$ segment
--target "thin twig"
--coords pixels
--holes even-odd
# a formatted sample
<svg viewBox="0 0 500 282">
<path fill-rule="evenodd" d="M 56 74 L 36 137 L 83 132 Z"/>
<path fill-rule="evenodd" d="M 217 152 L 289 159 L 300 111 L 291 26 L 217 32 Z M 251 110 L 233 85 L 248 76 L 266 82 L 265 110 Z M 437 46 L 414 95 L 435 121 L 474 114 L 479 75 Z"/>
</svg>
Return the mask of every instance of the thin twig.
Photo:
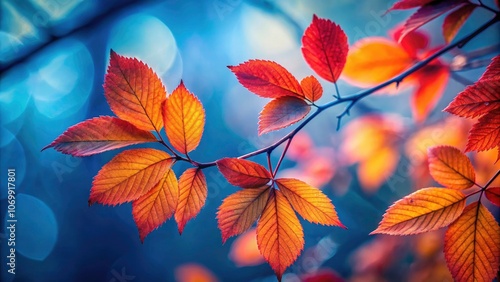
<svg viewBox="0 0 500 282">
<path fill-rule="evenodd" d="M 276 166 L 274 171 L 273 172 L 273 178 L 276 175 L 283 160 L 286 154 L 292 140 L 292 138 L 290 138 L 286 144 L 278 162 Z"/>
</svg>

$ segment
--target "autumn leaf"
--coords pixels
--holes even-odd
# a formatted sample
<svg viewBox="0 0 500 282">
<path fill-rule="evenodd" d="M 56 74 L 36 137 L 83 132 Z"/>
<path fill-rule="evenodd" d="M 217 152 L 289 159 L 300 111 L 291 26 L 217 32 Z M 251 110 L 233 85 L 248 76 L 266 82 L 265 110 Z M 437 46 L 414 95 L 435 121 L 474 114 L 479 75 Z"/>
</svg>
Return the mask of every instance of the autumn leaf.
<svg viewBox="0 0 500 282">
<path fill-rule="evenodd" d="M 115 149 L 121 148 L 126 146 L 148 142 L 153 142 L 157 141 L 154 135 L 150 132 L 139 129 L 129 122 L 114 117 L 104 116 L 87 120 L 72 126 L 51 143 L 42 149 L 42 151 L 48 148 L 52 147 L 57 151 L 79 157 L 88 156 Z"/>
<path fill-rule="evenodd" d="M 451 42 L 465 22 L 469 17 L 477 6 L 477 5 L 471 3 L 467 3 L 453 12 L 446 16 L 442 27 L 443 31 L 443 36 L 446 43 Z"/>
<path fill-rule="evenodd" d="M 479 118 L 478 122 L 474 124 L 472 128 L 469 133 L 468 141 L 465 152 L 472 151 L 483 151 L 491 149 L 496 147 L 500 147 L 500 108 L 492 111 Z"/>
<path fill-rule="evenodd" d="M 266 206 L 257 225 L 257 240 L 259 249 L 266 260 L 277 275 L 279 282 L 287 267 L 291 265 L 298 257 L 304 246 L 304 236 L 302 227 L 290 204 L 281 191 L 273 189 Z"/>
<path fill-rule="evenodd" d="M 411 99 L 411 108 L 414 119 L 418 122 L 424 121 L 427 116 L 435 107 L 444 92 L 448 82 L 449 76 L 449 72 L 445 66 L 438 62 L 429 65 L 425 68 L 415 73 L 418 78 L 418 85 L 416 85 L 416 89 Z"/>
<path fill-rule="evenodd" d="M 197 168 L 189 168 L 179 177 L 179 199 L 175 215 L 175 219 L 178 225 L 179 233 L 182 234 L 185 226 L 188 221 L 193 218 L 199 213 L 205 202 L 207 195 L 207 185 L 205 177 L 201 169 Z"/>
<path fill-rule="evenodd" d="M 135 222 L 138 227 L 141 241 L 143 241 L 148 234 L 157 228 L 175 213 L 178 202 L 179 194 L 179 189 L 177 180 L 174 171 L 170 169 L 156 185 L 144 195 L 133 202 L 132 207 L 132 212 Z"/>
<path fill-rule="evenodd" d="M 399 0 L 401 1 L 397 1 L 389 10 L 389 11 L 394 10 L 402 10 L 415 8 L 420 7 L 436 0 Z"/>
<path fill-rule="evenodd" d="M 217 278 L 209 269 L 202 265 L 194 263 L 189 263 L 178 266 L 175 270 L 175 281 L 178 282 L 216 282 L 220 281 Z"/>
<path fill-rule="evenodd" d="M 219 229 L 221 230 L 223 243 L 229 238 L 242 233 L 249 229 L 262 213 L 269 197 L 269 186 L 256 189 L 247 189 L 239 191 L 225 198 L 221 206 L 219 207 L 217 215 Z"/>
<path fill-rule="evenodd" d="M 492 203 L 500 207 L 500 187 L 490 187 L 485 190 L 485 195 L 488 200 Z"/>
<path fill-rule="evenodd" d="M 400 157 L 398 152 L 393 148 L 386 146 L 380 148 L 375 153 L 365 160 L 359 163 L 357 174 L 361 185 L 364 191 L 370 193 L 376 192 L 381 185 L 393 174 L 397 167 Z"/>
<path fill-rule="evenodd" d="M 112 111 L 121 119 L 128 121 L 140 129 L 160 131 L 163 126 L 162 115 L 161 117 L 160 106 L 166 95 L 165 89 L 161 81 L 151 68 L 142 62 L 134 58 L 129 58 L 121 56 L 111 50 L 110 58 L 110 62 L 105 79 L 104 86 L 104 94 Z"/>
<path fill-rule="evenodd" d="M 259 126 L 258 131 L 260 135 L 289 126 L 303 119 L 309 112 L 311 108 L 305 101 L 299 98 L 286 96 L 274 99 L 267 104 L 261 112 L 259 118 Z"/>
<path fill-rule="evenodd" d="M 429 169 L 431 176 L 439 183 L 449 188 L 458 189 L 466 189 L 472 187 L 475 183 L 475 171 L 468 157 L 455 147 L 449 146 L 437 146 L 429 149 L 428 153 Z"/>
<path fill-rule="evenodd" d="M 311 102 L 314 102 L 321 98 L 321 97 L 323 93 L 323 89 L 321 85 L 317 79 L 313 76 L 308 76 L 301 80 L 300 84 L 304 93 L 305 98 Z"/>
<path fill-rule="evenodd" d="M 109 205 L 116 205 L 135 200 L 142 196 L 155 186 L 161 180 L 171 167 L 175 159 L 165 152 L 154 149 L 134 149 L 122 152 L 116 156 L 102 168 L 94 179 L 90 193 L 89 204 L 98 203 Z"/>
<path fill-rule="evenodd" d="M 231 249 L 229 254 L 229 258 L 234 262 L 237 267 L 254 266 L 259 265 L 265 262 L 265 260 L 260 251 L 258 247 L 256 229 L 252 228 L 236 238 L 232 244 Z"/>
<path fill-rule="evenodd" d="M 462 215 L 453 223 L 450 226 L 446 232 L 444 240 L 444 249 L 445 259 L 455 281 L 492 281 L 496 275 L 500 265 L 500 228 L 493 215 L 479 202 L 473 202 L 466 207 Z"/>
<path fill-rule="evenodd" d="M 306 29 L 302 38 L 302 53 L 306 61 L 309 65 L 318 75 L 327 80 L 334 83 L 336 82 L 342 71 L 346 62 L 346 58 L 348 51 L 348 45 L 347 38 L 343 30 L 338 25 L 327 19 L 319 18 L 314 14 L 312 22 L 307 29 Z"/>
<path fill-rule="evenodd" d="M 304 95 L 297 79 L 288 71 L 282 66 L 275 62 L 263 60 L 251 60 L 236 66 L 229 66 L 229 69 L 235 74 L 242 85 L 250 91 L 264 98 L 276 98 L 286 96 L 299 97 L 303 98 Z"/>
<path fill-rule="evenodd" d="M 290 203 L 295 211 L 296 211 L 305 219 L 313 223 L 318 223 L 324 225 L 337 226 L 344 227 L 340 221 L 332 203 L 329 198 L 318 189 L 311 186 L 299 180 L 290 178 L 282 178 L 275 181 L 280 190 Z"/>
<path fill-rule="evenodd" d="M 224 158 L 217 161 L 217 165 L 220 171 L 226 179 L 230 184 L 244 188 L 254 188 L 261 187 L 267 184 L 272 178 L 271 174 L 261 165 L 251 161 L 241 159 L 233 158 Z"/>
<path fill-rule="evenodd" d="M 205 122 L 205 112 L 201 103 L 194 94 L 190 93 L 185 87 L 182 80 L 180 84 L 162 104 L 162 110 L 166 133 L 169 140 L 173 147 L 181 153 L 185 154 L 195 149 L 199 144 L 203 133 Z"/>
<path fill-rule="evenodd" d="M 461 191 L 443 188 L 426 188 L 417 191 L 399 200 L 389 207 L 384 216 L 377 229 L 370 234 L 408 235 L 421 233 L 438 229 L 447 226 L 459 217 L 464 209 L 466 200 L 465 196 Z"/>
</svg>

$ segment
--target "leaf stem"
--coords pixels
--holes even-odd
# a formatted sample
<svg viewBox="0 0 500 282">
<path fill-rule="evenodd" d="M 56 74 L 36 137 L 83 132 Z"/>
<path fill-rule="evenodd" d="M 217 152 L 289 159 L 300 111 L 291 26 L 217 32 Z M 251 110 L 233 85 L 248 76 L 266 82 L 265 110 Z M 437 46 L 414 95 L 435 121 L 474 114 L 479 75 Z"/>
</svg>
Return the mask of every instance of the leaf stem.
<svg viewBox="0 0 500 282">
<path fill-rule="evenodd" d="M 292 136 L 291 138 L 289 138 L 280 157 L 273 173 L 273 178 L 276 175 L 283 160 L 286 154 L 290 144 L 293 138 Z"/>
<path fill-rule="evenodd" d="M 497 171 L 497 172 L 488 182 L 482 189 L 483 191 L 487 189 L 500 174 L 500 170 Z"/>
</svg>

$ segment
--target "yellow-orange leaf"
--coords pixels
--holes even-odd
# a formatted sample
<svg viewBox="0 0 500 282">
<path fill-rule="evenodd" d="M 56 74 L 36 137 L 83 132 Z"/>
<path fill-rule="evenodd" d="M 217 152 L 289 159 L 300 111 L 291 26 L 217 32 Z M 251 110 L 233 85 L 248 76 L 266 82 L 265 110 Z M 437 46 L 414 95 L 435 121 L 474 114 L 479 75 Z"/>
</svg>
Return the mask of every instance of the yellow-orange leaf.
<svg viewBox="0 0 500 282">
<path fill-rule="evenodd" d="M 175 219 L 178 225 L 179 233 L 182 233 L 185 226 L 188 221 L 193 218 L 199 213 L 205 202 L 207 195 L 207 186 L 205 177 L 201 169 L 193 168 L 189 168 L 179 177 L 179 199 L 175 215 Z"/>
<path fill-rule="evenodd" d="M 485 195 L 488 200 L 494 204 L 498 206 L 500 206 L 500 187 L 491 187 L 485 190 Z"/>
<path fill-rule="evenodd" d="M 254 266 L 259 265 L 265 262 L 265 260 L 260 251 L 258 247 L 256 229 L 252 228 L 236 238 L 232 244 L 231 249 L 229 254 L 229 258 L 234 262 L 237 267 Z"/>
<path fill-rule="evenodd" d="M 438 229 L 447 226 L 460 216 L 465 206 L 466 197 L 461 191 L 457 190 L 442 188 L 425 188 L 415 192 L 394 203 L 386 212 L 377 229 L 370 234 L 407 235 L 421 233 Z"/>
<path fill-rule="evenodd" d="M 132 213 L 135 221 L 138 228 L 141 241 L 143 241 L 148 234 L 157 228 L 175 213 L 178 201 L 179 193 L 178 183 L 174 172 L 171 168 L 156 185 L 144 195 L 132 203 Z"/>
<path fill-rule="evenodd" d="M 137 127 L 144 130 L 153 130 L 160 131 L 163 125 L 160 109 L 161 104 L 166 96 L 166 91 L 161 81 L 154 71 L 142 62 L 134 58 L 129 58 L 121 56 L 111 50 L 110 59 L 110 64 L 105 78 L 104 87 L 104 94 L 111 109 L 118 117 L 131 123 Z"/>
<path fill-rule="evenodd" d="M 321 98 L 321 97 L 323 93 L 323 89 L 320 83 L 313 75 L 303 78 L 300 83 L 303 91 L 304 93 L 305 98 L 312 102 L 314 102 Z"/>
<path fill-rule="evenodd" d="M 396 169 L 399 159 L 399 153 L 392 147 L 385 146 L 379 148 L 378 151 L 374 152 L 370 157 L 365 160 L 360 162 L 358 168 L 358 177 L 361 185 L 364 191 L 370 193 L 375 192 L 383 183 L 389 179 Z"/>
<path fill-rule="evenodd" d="M 244 188 L 254 188 L 261 187 L 265 185 L 270 181 L 272 177 L 270 173 L 261 165 L 257 163 L 250 161 L 241 159 L 233 158 L 224 158 L 217 161 L 217 165 L 220 171 L 229 183 L 233 185 L 238 186 Z"/>
<path fill-rule="evenodd" d="M 89 204 L 98 203 L 109 205 L 116 205 L 135 200 L 146 193 L 156 185 L 163 177 L 171 167 L 174 161 L 172 157 L 163 151 L 152 149 L 135 149 L 122 152 L 116 156 L 102 168 L 94 179 L 89 199 Z"/>
<path fill-rule="evenodd" d="M 429 149 L 428 152 L 429 170 L 432 177 L 439 183 L 450 188 L 457 189 L 467 189 L 474 185 L 475 181 L 475 171 L 468 157 L 455 147 L 449 146 L 437 146 Z"/>
<path fill-rule="evenodd" d="M 344 227 L 340 221 L 332 203 L 329 198 L 318 189 L 311 186 L 299 180 L 290 178 L 282 178 L 276 180 L 276 183 L 283 194 L 288 200 L 294 209 L 296 211 L 305 219 L 311 222 L 326 225 Z"/>
<path fill-rule="evenodd" d="M 358 42 L 350 49 L 342 75 L 349 83 L 361 87 L 369 87 L 383 82 L 399 74 L 412 64 L 413 58 L 397 43 L 384 38 L 376 37 L 372 37 Z"/>
<path fill-rule="evenodd" d="M 435 108 L 435 106 L 441 97 L 448 82 L 449 76 L 449 72 L 447 68 L 439 62 L 434 62 L 434 65 L 429 65 L 415 73 L 413 77 L 419 79 L 416 83 L 416 89 L 411 99 L 412 100 L 411 104 L 412 114 L 416 122 L 420 122 L 424 121 L 430 111 Z"/>
<path fill-rule="evenodd" d="M 269 197 L 269 186 L 256 189 L 247 189 L 239 191 L 227 197 L 219 208 L 217 215 L 219 229 L 221 230 L 223 243 L 232 236 L 239 235 L 251 227 L 261 214 L 266 204 Z"/>
<path fill-rule="evenodd" d="M 290 126 L 304 118 L 309 112 L 311 108 L 304 100 L 294 97 L 286 96 L 284 97 L 280 97 L 273 100 L 268 103 L 261 112 L 259 118 L 259 123 L 258 131 L 259 135 Z"/>
<path fill-rule="evenodd" d="M 163 102 L 162 107 L 163 117 L 166 133 L 170 142 L 175 149 L 184 154 L 185 154 L 195 149 L 199 144 L 203 133 L 205 122 L 205 112 L 203 106 L 196 96 L 188 91 L 185 87 L 182 81 L 172 94 Z"/>
<path fill-rule="evenodd" d="M 489 282 L 493 280 L 496 275 L 500 265 L 500 228 L 493 215 L 479 202 L 474 202 L 466 207 L 463 213 L 448 229 L 445 235 L 444 242 L 444 248 L 445 258 L 449 268 L 455 281 L 461 282 L 470 281 L 480 281 Z"/>
<path fill-rule="evenodd" d="M 279 280 L 280 280 L 287 267 L 291 265 L 297 258 L 304 247 L 303 230 L 299 220 L 295 214 L 290 204 L 283 194 L 278 190 L 272 190 L 270 197 L 259 221 L 257 225 L 257 240 L 259 249 L 264 257 L 276 274 Z"/>
</svg>

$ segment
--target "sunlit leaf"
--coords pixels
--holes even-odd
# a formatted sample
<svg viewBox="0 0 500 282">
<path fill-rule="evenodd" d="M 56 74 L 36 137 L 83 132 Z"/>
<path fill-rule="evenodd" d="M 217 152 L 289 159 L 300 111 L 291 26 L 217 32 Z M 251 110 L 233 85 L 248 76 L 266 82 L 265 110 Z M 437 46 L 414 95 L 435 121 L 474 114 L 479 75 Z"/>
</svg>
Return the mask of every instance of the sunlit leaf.
<svg viewBox="0 0 500 282">
<path fill-rule="evenodd" d="M 444 250 L 446 261 L 455 281 L 485 281 L 489 282 L 493 280 L 496 275 L 500 265 L 500 228 L 493 215 L 479 202 L 474 202 L 466 207 L 463 213 L 448 229 L 445 235 L 444 242 Z"/>
<path fill-rule="evenodd" d="M 298 257 L 304 246 L 304 236 L 302 227 L 290 204 L 280 190 L 272 190 L 270 197 L 259 221 L 257 225 L 257 240 L 259 249 L 264 257 L 276 274 L 279 281 L 287 267 L 291 265 Z"/>
<path fill-rule="evenodd" d="M 415 93 L 413 94 L 411 102 L 412 115 L 417 122 L 421 122 L 424 121 L 430 111 L 434 109 L 437 103 L 440 99 L 448 83 L 449 75 L 448 69 L 443 65 L 438 62 L 434 62 L 432 65 L 428 65 L 417 73 L 415 73 L 417 81 Z"/>
<path fill-rule="evenodd" d="M 135 221 L 138 228 L 141 241 L 144 241 L 145 237 L 152 231 L 157 228 L 175 213 L 178 202 L 179 194 L 179 189 L 177 180 L 173 170 L 169 170 L 155 186 L 144 195 L 133 202 L 132 207 L 132 213 Z"/>
<path fill-rule="evenodd" d="M 397 166 L 399 159 L 399 153 L 392 148 L 387 146 L 385 146 L 380 148 L 373 154 L 368 158 L 360 163 L 358 167 L 358 177 L 364 191 L 371 193 L 375 192 L 394 172 Z"/>
<path fill-rule="evenodd" d="M 170 142 L 175 149 L 184 154 L 185 154 L 195 149 L 199 144 L 203 133 L 205 122 L 205 114 L 203 106 L 196 96 L 188 91 L 185 87 L 182 80 L 180 84 L 173 92 L 162 104 L 162 110 L 166 133 Z"/>
<path fill-rule="evenodd" d="M 305 101 L 299 98 L 286 96 L 274 99 L 267 104 L 261 112 L 259 118 L 259 135 L 283 128 L 291 125 L 303 119 L 309 112 L 311 108 Z"/>
<path fill-rule="evenodd" d="M 321 77 L 331 82 L 336 82 L 342 71 L 346 62 L 346 58 L 348 51 L 348 47 L 347 38 L 343 30 L 338 25 L 327 19 L 319 18 L 314 14 L 312 22 L 307 29 L 306 29 L 302 38 L 302 52 L 306 61 L 313 70 Z"/>
<path fill-rule="evenodd" d="M 294 210 L 298 212 L 303 218 L 311 222 L 325 225 L 345 227 L 340 221 L 332 203 L 329 198 L 318 189 L 311 186 L 299 180 L 291 178 L 280 178 L 275 181 L 283 195 L 288 199 Z"/>
<path fill-rule="evenodd" d="M 78 157 L 87 156 L 135 144 L 157 141 L 153 134 L 150 132 L 139 129 L 129 122 L 114 117 L 102 116 L 84 121 L 69 128 L 55 140 L 50 144 L 42 149 L 43 150 L 52 147 L 56 150 L 63 153 Z"/>
<path fill-rule="evenodd" d="M 204 205 L 207 197 L 207 186 L 205 177 L 201 169 L 195 168 L 189 168 L 179 177 L 179 199 L 175 215 L 175 219 L 178 225 L 179 233 L 182 233 L 185 226 L 188 221 L 196 216 Z"/>
<path fill-rule="evenodd" d="M 500 187 L 491 187 L 485 190 L 485 195 L 488 200 L 492 203 L 498 206 L 500 206 Z"/>
<path fill-rule="evenodd" d="M 314 102 L 321 98 L 323 93 L 323 89 L 321 85 L 317 79 L 313 76 L 309 76 L 302 79 L 300 83 L 304 93 L 306 99 L 307 99 L 312 102 Z"/>
<path fill-rule="evenodd" d="M 247 189 L 239 191 L 225 198 L 221 206 L 219 207 L 217 215 L 219 229 L 221 230 L 223 243 L 232 236 L 238 235 L 249 229 L 262 213 L 269 197 L 269 186 L 255 189 Z"/>
<path fill-rule="evenodd" d="M 472 128 L 469 133 L 468 144 L 467 142 L 466 151 L 482 151 L 491 149 L 500 146 L 500 107 L 482 116 L 478 121 Z"/>
<path fill-rule="evenodd" d="M 467 3 L 453 12 L 446 16 L 442 27 L 443 31 L 443 36 L 446 42 L 447 43 L 451 42 L 465 22 L 477 6 L 477 5 L 471 3 Z"/>
<path fill-rule="evenodd" d="M 303 97 L 304 95 L 297 79 L 288 71 L 283 67 L 277 63 L 272 61 L 258 60 L 251 60 L 236 66 L 229 66 L 229 69 L 235 74 L 242 85 L 250 91 L 262 97 L 269 98 L 274 98 L 288 96 Z"/>
<path fill-rule="evenodd" d="M 116 156 L 102 168 L 94 179 L 91 190 L 89 200 L 89 204 L 98 203 L 109 205 L 116 205 L 135 200 L 146 193 L 151 189 L 161 180 L 171 167 L 174 161 L 172 157 L 165 152 L 153 149 L 134 149 L 122 152 Z"/>
<path fill-rule="evenodd" d="M 259 265 L 265 262 L 265 260 L 260 251 L 258 247 L 256 229 L 252 228 L 235 239 L 231 246 L 229 257 L 238 267 L 253 266 Z"/>
<path fill-rule="evenodd" d="M 429 149 L 428 153 L 429 167 L 430 173 L 435 180 L 439 183 L 450 188 L 457 189 L 466 189 L 472 187 L 475 183 L 475 171 L 468 157 L 455 147 L 449 146 L 437 146 Z"/>
<path fill-rule="evenodd" d="M 160 108 L 162 102 L 166 96 L 166 91 L 161 81 L 151 68 L 142 62 L 134 58 L 129 58 L 121 56 L 111 50 L 110 61 L 104 84 L 104 93 L 109 105 L 111 109 L 118 117 L 131 123 L 137 127 L 144 130 L 153 130 L 160 131 L 163 126 L 163 123 Z"/>
<path fill-rule="evenodd" d="M 233 185 L 238 186 L 244 188 L 254 188 L 261 187 L 265 185 L 270 181 L 272 177 L 268 170 L 261 165 L 257 163 L 250 161 L 241 159 L 233 158 L 224 158 L 217 161 L 217 165 L 221 173 L 223 174 L 227 181 Z"/>
<path fill-rule="evenodd" d="M 370 234 L 408 235 L 421 233 L 438 229 L 447 226 L 459 217 L 464 209 L 466 200 L 465 196 L 461 191 L 443 188 L 426 188 L 417 191 L 399 200 L 389 207 L 384 216 L 377 229 Z"/>
</svg>

